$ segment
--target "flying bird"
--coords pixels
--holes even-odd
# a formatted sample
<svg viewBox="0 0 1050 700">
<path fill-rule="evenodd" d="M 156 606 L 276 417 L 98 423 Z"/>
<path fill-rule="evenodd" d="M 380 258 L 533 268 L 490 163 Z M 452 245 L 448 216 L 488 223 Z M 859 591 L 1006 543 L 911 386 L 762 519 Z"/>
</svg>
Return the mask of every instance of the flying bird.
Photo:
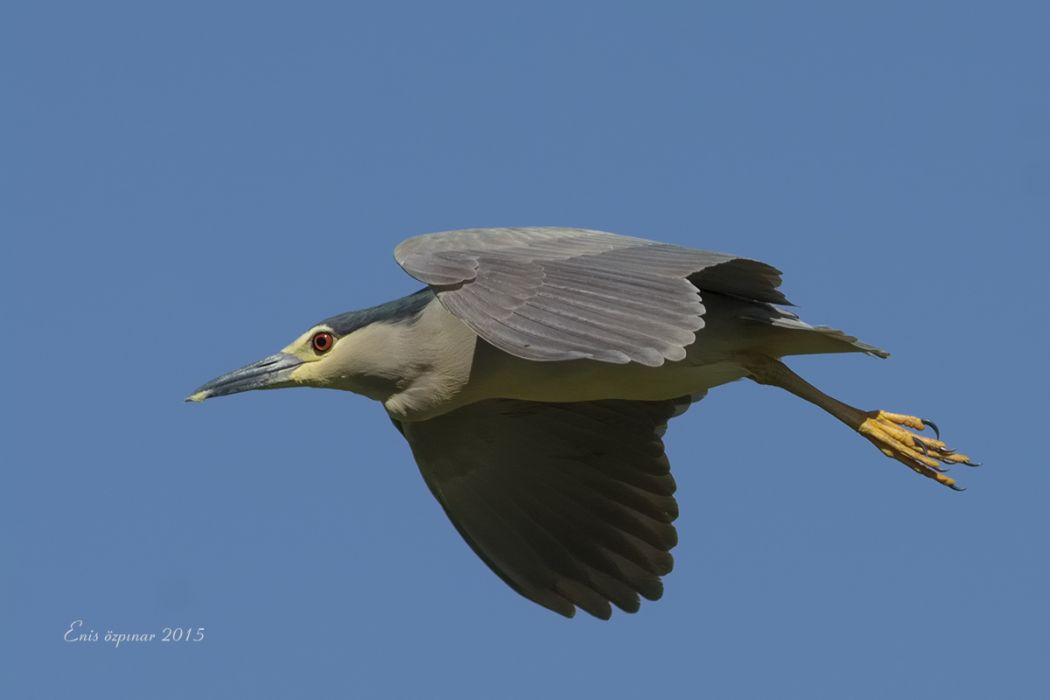
<svg viewBox="0 0 1050 700">
<path fill-rule="evenodd" d="M 958 463 L 976 466 L 969 458 L 948 448 L 931 422 L 910 415 L 857 409 L 821 392 L 780 362 L 787 355 L 855 352 L 886 358 L 887 353 L 833 328 L 809 325 L 785 308 L 780 271 L 759 261 L 604 232 L 570 228 L 502 228 L 449 231 L 409 238 L 394 250 L 399 266 L 427 287 L 405 297 L 372 308 L 340 314 L 314 325 L 279 352 L 206 383 L 186 400 L 195 401 L 252 390 L 305 386 L 351 391 L 380 402 L 411 448 L 425 482 L 465 541 L 496 574 L 521 595 L 564 616 L 572 616 L 578 607 L 599 618 L 609 619 L 613 605 L 627 612 L 637 612 L 641 598 L 660 599 L 677 539 L 675 485 L 661 439 L 668 423 L 714 387 L 743 378 L 784 389 L 820 407 L 916 473 L 959 491 L 945 467 Z M 916 434 L 930 427 L 937 436 Z"/>
</svg>

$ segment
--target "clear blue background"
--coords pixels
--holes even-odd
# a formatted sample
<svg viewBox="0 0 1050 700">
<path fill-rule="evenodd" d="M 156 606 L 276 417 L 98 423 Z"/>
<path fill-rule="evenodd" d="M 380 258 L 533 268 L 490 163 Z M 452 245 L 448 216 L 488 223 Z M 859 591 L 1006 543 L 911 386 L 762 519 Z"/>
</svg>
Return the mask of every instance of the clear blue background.
<svg viewBox="0 0 1050 700">
<path fill-rule="evenodd" d="M 1050 14 L 1043 3 L 483 3 L 39 3 L 0 11 L 0 280 L 3 302 L 3 485 L 0 489 L 0 694 L 4 697 L 479 697 L 1046 697 L 1050 645 L 1046 435 L 1047 345 L 1045 287 L 1050 210 Z M 516 596 L 471 553 L 445 519 L 381 408 L 356 396 L 316 391 L 263 392 L 187 406 L 181 399 L 204 380 L 276 350 L 318 319 L 415 290 L 389 254 L 401 238 L 427 231 L 486 225 L 581 225 L 762 258 L 785 270 L 786 290 L 810 321 L 835 324 L 895 353 L 885 362 L 859 356 L 803 358 L 793 367 L 843 400 L 935 418 L 949 440 L 986 463 L 960 475 L 970 491 L 956 495 L 887 460 L 827 415 L 783 392 L 744 382 L 717 390 L 672 426 L 667 444 L 679 483 L 680 541 L 663 600 L 608 622 L 563 619 Z M 201 644 L 64 644 L 62 634 L 77 617 L 99 632 L 158 632 L 165 626 L 205 626 Z"/>
</svg>

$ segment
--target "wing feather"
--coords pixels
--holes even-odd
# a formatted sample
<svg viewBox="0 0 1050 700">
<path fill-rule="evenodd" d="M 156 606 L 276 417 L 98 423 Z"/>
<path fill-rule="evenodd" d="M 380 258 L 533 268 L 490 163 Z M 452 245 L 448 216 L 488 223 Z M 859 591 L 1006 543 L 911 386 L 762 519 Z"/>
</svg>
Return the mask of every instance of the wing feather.
<svg viewBox="0 0 1050 700">
<path fill-rule="evenodd" d="M 530 360 L 555 361 L 585 358 L 614 363 L 636 362 L 655 367 L 667 360 L 680 360 L 704 324 L 701 288 L 759 302 L 788 303 L 776 288 L 780 281 L 779 272 L 765 263 L 604 232 L 564 228 L 521 228 L 517 229 L 470 229 L 419 236 L 406 240 L 395 250 L 395 258 L 410 275 L 432 286 L 442 304 L 488 342 L 509 353 Z"/>
<path fill-rule="evenodd" d="M 691 400 L 687 397 L 672 401 L 638 402 L 616 400 L 551 404 L 500 399 L 479 402 L 426 421 L 396 423 L 409 443 L 426 482 L 461 535 L 494 572 L 522 595 L 568 617 L 578 607 L 602 619 L 611 615 L 611 604 L 631 613 L 639 608 L 639 596 L 657 600 L 663 591 L 660 577 L 670 571 L 674 563 L 669 551 L 677 543 L 675 485 L 660 437 L 669 419 L 684 410 Z"/>
</svg>

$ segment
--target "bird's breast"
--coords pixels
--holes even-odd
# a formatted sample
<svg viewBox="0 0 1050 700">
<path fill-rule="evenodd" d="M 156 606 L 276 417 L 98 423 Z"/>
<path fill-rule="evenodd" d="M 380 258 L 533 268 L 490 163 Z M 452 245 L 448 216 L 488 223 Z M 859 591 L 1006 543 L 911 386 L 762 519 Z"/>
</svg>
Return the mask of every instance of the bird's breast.
<svg viewBox="0 0 1050 700">
<path fill-rule="evenodd" d="M 744 377 L 746 372 L 720 344 L 699 342 L 687 347 L 686 358 L 653 368 L 636 363 L 618 364 L 588 360 L 543 362 L 524 359 L 499 349 L 481 339 L 465 324 L 447 311 L 435 299 L 413 325 L 402 329 L 389 348 L 405 371 L 399 390 L 384 401 L 387 410 L 400 421 L 427 420 L 473 402 L 497 398 L 550 402 L 569 402 L 611 399 L 638 400 L 662 400 L 701 394 L 709 389 Z M 706 340 L 702 331 L 697 341 Z"/>
</svg>

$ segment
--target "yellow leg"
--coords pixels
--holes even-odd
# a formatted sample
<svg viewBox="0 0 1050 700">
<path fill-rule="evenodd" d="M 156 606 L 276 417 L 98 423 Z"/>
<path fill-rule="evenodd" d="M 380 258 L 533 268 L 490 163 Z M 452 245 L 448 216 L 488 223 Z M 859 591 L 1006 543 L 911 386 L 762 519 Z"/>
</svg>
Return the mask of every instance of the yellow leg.
<svg viewBox="0 0 1050 700">
<path fill-rule="evenodd" d="M 764 356 L 750 359 L 747 367 L 753 380 L 759 383 L 781 387 L 822 408 L 857 431 L 876 446 L 883 454 L 904 464 L 917 473 L 956 490 L 963 490 L 954 479 L 944 474 L 948 465 L 959 464 L 978 466 L 966 456 L 948 448 L 939 438 L 919 436 L 905 428 L 921 431 L 931 426 L 936 433 L 936 425 L 913 416 L 879 411 L 862 411 L 828 396 L 808 383 L 779 361 Z"/>
<path fill-rule="evenodd" d="M 943 441 L 928 437 L 921 437 L 901 426 L 924 430 L 929 422 L 912 416 L 873 410 L 857 429 L 885 455 L 903 463 L 914 471 L 956 490 L 963 490 L 953 479 L 945 475 L 946 465 L 960 463 L 969 466 L 977 466 L 969 457 L 949 449 Z"/>
</svg>

